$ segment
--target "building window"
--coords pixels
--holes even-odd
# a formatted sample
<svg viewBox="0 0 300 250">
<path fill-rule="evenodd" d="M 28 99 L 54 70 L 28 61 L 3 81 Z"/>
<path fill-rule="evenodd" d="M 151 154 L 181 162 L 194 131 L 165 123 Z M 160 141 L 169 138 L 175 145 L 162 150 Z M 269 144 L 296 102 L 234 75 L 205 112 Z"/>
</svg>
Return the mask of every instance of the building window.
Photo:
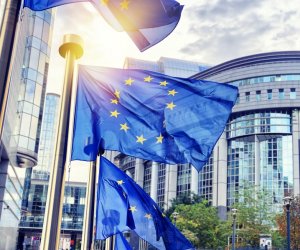
<svg viewBox="0 0 300 250">
<path fill-rule="evenodd" d="M 290 99 L 296 99 L 296 89 L 295 88 L 291 88 L 290 91 Z"/>
<path fill-rule="evenodd" d="M 144 175 L 143 188 L 146 193 L 150 195 L 151 187 L 151 177 L 152 163 L 151 161 L 147 161 L 144 165 Z"/>
<path fill-rule="evenodd" d="M 281 99 L 281 100 L 285 98 L 284 89 L 279 89 L 279 99 Z"/>
<path fill-rule="evenodd" d="M 267 91 L 267 98 L 268 100 L 272 100 L 272 91 L 273 90 L 269 89 Z"/>
<path fill-rule="evenodd" d="M 246 92 L 245 94 L 245 98 L 246 102 L 249 102 L 250 100 L 250 92 Z"/>
<path fill-rule="evenodd" d="M 240 103 L 240 96 L 241 95 L 237 94 L 236 104 Z"/>
<path fill-rule="evenodd" d="M 256 92 L 256 101 L 260 101 L 261 99 L 261 91 L 259 90 L 257 91 Z"/>
<path fill-rule="evenodd" d="M 189 193 L 190 192 L 191 184 L 191 165 L 189 164 L 180 164 L 178 165 L 177 180 L 177 195 L 181 195 L 185 193 Z"/>
</svg>

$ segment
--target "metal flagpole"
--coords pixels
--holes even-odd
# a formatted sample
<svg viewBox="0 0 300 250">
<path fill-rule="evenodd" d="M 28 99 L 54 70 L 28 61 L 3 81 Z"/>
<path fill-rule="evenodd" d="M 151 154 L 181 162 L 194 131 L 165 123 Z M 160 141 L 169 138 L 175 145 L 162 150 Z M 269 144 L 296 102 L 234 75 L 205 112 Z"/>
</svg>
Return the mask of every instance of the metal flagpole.
<svg viewBox="0 0 300 250">
<path fill-rule="evenodd" d="M 82 235 L 82 241 L 81 250 L 90 250 L 92 245 L 93 238 L 94 220 L 95 189 L 96 187 L 96 161 L 94 161 L 90 163 L 89 170 L 89 175 L 87 185 L 86 198 L 84 216 Z"/>
<path fill-rule="evenodd" d="M 66 63 L 65 70 L 63 90 L 61 97 L 60 112 L 60 117 L 58 127 L 58 132 L 56 140 L 56 146 L 55 150 L 54 163 L 50 176 L 45 214 L 43 226 L 42 237 L 40 249 L 46 250 L 51 250 L 58 249 L 59 245 L 62 214 L 62 209 L 64 194 L 65 177 L 66 177 L 67 146 L 69 129 L 72 86 L 73 78 L 73 73 L 76 59 L 80 58 L 83 54 L 83 41 L 78 35 L 69 34 L 64 35 L 63 44 L 60 46 L 59 51 L 60 55 L 66 59 Z"/>
<path fill-rule="evenodd" d="M 3 18 L 2 27 L 0 23 L 0 31 L 1 29 L 0 38 L 0 138 L 2 137 L 2 133 L 4 120 L 4 116 L 7 98 L 9 86 L 9 78 L 12 61 L 13 50 L 14 40 L 16 33 L 20 7 L 21 5 L 21 0 L 8 0 L 6 4 Z"/>
</svg>

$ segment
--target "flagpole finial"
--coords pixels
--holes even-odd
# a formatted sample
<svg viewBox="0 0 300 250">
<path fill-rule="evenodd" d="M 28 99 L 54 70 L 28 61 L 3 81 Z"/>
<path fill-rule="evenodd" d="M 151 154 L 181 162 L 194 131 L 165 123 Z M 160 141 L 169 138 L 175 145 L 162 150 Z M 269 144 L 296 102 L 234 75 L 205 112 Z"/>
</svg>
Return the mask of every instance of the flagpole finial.
<svg viewBox="0 0 300 250">
<path fill-rule="evenodd" d="M 65 34 L 63 38 L 63 43 L 59 48 L 59 52 L 61 56 L 65 58 L 67 53 L 69 50 L 75 55 L 76 59 L 79 59 L 83 54 L 83 42 L 82 38 L 78 35 L 74 34 Z"/>
</svg>

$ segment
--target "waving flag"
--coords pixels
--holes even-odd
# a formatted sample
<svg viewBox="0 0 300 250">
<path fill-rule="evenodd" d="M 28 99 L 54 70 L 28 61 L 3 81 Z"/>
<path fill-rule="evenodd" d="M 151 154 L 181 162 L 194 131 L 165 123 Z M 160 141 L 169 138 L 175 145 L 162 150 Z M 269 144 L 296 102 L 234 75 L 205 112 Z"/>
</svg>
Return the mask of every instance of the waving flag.
<svg viewBox="0 0 300 250">
<path fill-rule="evenodd" d="M 223 131 L 237 96 L 237 88 L 229 85 L 212 82 L 172 77 L 153 72 L 141 70 L 118 69 L 86 66 L 79 66 L 78 84 L 74 125 L 72 160 L 94 161 L 98 152 L 103 149 L 120 151 L 125 154 L 145 159 L 172 164 L 185 163 L 192 163 L 199 171 L 208 159 L 216 142 Z"/>
<path fill-rule="evenodd" d="M 143 51 L 158 43 L 170 34 L 175 28 L 179 22 L 183 6 L 173 0 L 96 0 L 24 0 L 24 6 L 36 11 L 43 10 L 61 5 L 79 2 L 91 2 L 110 25 L 118 31 L 126 31 L 127 33 L 139 49 L 141 51 Z"/>
<path fill-rule="evenodd" d="M 191 244 L 170 221 L 166 218 L 157 205 L 146 192 L 128 176 L 109 161 L 103 157 L 100 158 L 100 166 L 98 186 L 97 206 L 96 215 L 96 239 L 104 239 L 112 235 L 122 233 L 121 227 L 126 232 L 126 227 L 130 228 L 131 221 L 127 223 L 125 220 L 116 220 L 116 218 L 121 218 L 132 217 L 135 225 L 134 232 L 140 237 L 158 249 L 175 250 L 194 249 Z M 120 195 L 111 196 L 112 191 L 118 193 L 121 191 Z M 107 230 L 107 224 L 114 225 L 110 227 L 110 234 Z M 120 203 L 129 204 L 129 207 L 123 206 L 119 206 Z M 111 216 L 112 209 L 117 216 Z"/>
</svg>

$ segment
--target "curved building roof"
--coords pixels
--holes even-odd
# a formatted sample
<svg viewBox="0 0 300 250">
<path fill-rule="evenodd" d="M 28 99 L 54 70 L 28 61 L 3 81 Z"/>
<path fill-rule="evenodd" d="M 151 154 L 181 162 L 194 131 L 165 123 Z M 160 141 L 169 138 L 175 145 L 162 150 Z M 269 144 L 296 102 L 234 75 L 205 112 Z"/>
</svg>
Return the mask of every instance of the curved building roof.
<svg viewBox="0 0 300 250">
<path fill-rule="evenodd" d="M 246 67 L 253 66 L 251 65 L 263 64 L 279 62 L 299 62 L 300 64 L 300 51 L 281 51 L 277 52 L 273 52 L 257 54 L 243 57 L 231 60 L 220 64 L 210 68 L 197 74 L 193 76 L 193 78 L 202 79 L 208 78 L 228 70 L 237 68 Z"/>
</svg>

